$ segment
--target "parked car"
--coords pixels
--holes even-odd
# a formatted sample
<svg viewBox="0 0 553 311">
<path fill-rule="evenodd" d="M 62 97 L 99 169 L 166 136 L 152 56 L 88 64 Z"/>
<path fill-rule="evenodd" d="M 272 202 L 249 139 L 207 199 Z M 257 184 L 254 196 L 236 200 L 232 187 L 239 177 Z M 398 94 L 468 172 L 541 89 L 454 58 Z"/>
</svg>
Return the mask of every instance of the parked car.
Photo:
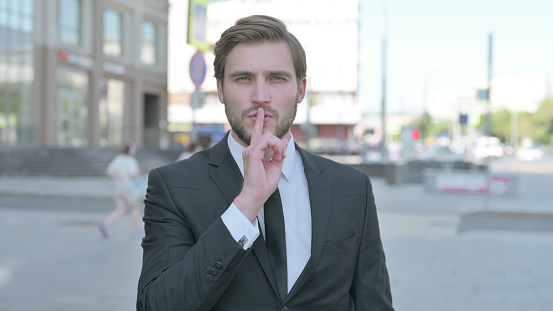
<svg viewBox="0 0 553 311">
<path fill-rule="evenodd" d="M 503 145 L 499 139 L 500 138 L 494 137 L 482 136 L 477 139 L 475 144 L 472 150 L 472 155 L 474 159 L 478 161 L 487 158 L 501 158 L 504 154 L 504 149 Z"/>
<path fill-rule="evenodd" d="M 531 145 L 533 146 L 524 146 L 517 149 L 515 153 L 518 160 L 519 159 L 525 161 L 538 161 L 543 159 L 545 154 L 544 151 L 541 146 L 535 145 Z"/>
</svg>

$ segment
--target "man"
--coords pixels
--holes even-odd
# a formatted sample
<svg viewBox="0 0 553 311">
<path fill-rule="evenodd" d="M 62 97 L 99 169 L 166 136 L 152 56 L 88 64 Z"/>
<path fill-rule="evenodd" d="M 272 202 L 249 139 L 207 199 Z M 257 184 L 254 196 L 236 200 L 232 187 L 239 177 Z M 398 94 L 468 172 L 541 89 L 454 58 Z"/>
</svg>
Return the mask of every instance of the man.
<svg viewBox="0 0 553 311">
<path fill-rule="evenodd" d="M 143 266 L 138 288 L 137 310 L 237 310 L 244 311 L 287 310 L 393 310 L 388 276 L 379 230 L 371 184 L 366 174 L 352 168 L 309 153 L 295 145 L 290 129 L 296 114 L 297 105 L 303 100 L 306 90 L 306 62 L 303 47 L 280 20 L 266 16 L 251 16 L 239 20 L 222 34 L 214 49 L 215 57 L 214 64 L 219 100 L 224 104 L 227 117 L 232 129 L 220 143 L 188 159 L 150 171 L 144 220 L 146 236 L 143 240 Z"/>
</svg>

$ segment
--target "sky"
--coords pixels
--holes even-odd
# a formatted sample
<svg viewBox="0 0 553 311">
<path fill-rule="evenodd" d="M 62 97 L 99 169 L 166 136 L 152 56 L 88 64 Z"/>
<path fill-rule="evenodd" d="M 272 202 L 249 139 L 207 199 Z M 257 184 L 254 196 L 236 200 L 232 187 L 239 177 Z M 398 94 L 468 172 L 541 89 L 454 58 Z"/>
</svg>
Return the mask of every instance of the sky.
<svg viewBox="0 0 553 311">
<path fill-rule="evenodd" d="M 488 81 L 488 37 L 491 32 L 493 36 L 492 61 L 492 77 L 535 71 L 553 74 L 553 1 L 543 0 L 514 1 L 510 0 L 419 0 L 415 1 L 403 0 L 388 0 L 384 1 L 363 1 L 366 5 L 362 12 L 362 18 L 368 22 L 366 35 L 368 39 L 362 60 L 367 60 L 365 74 L 362 79 L 369 90 L 369 110 L 380 110 L 382 61 L 381 45 L 382 39 L 382 8 L 384 3 L 387 8 L 388 24 L 386 74 L 388 83 L 387 96 L 387 103 L 390 113 L 422 111 L 423 105 L 423 89 L 436 90 L 447 88 L 454 88 L 460 91 L 473 91 Z"/>
<path fill-rule="evenodd" d="M 386 76 L 387 83 L 386 94 L 387 114 L 405 113 L 416 114 L 423 112 L 424 92 L 454 87 L 460 91 L 472 91 L 484 85 L 488 79 L 488 35 L 493 34 L 492 76 L 496 77 L 533 71 L 537 71 L 553 75 L 553 0 L 527 0 L 523 1 L 503 0 L 386 0 L 375 1 L 361 0 L 362 41 L 359 54 L 361 65 L 359 99 L 364 111 L 371 113 L 379 113 L 382 99 L 382 73 L 383 69 L 382 38 L 383 28 L 387 29 Z M 180 27 L 186 18 L 170 18 L 169 91 L 190 90 L 188 71 L 184 68 L 194 50 L 181 40 L 177 41 L 171 38 L 171 27 Z M 187 0 L 171 0 L 171 10 L 185 17 Z M 333 4 L 317 10 L 333 10 Z M 384 23 L 383 10 L 388 17 Z M 337 0 L 334 5 L 341 5 Z"/>
</svg>

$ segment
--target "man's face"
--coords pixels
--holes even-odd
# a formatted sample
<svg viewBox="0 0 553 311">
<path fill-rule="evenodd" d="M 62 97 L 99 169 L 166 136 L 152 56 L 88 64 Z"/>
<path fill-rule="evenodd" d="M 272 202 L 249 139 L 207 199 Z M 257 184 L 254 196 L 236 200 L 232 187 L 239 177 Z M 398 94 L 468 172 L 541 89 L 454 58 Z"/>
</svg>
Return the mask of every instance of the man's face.
<svg viewBox="0 0 553 311">
<path fill-rule="evenodd" d="M 217 80 L 218 95 L 219 99 L 225 106 L 225 111 L 232 130 L 233 137 L 244 146 L 250 145 L 251 135 L 256 119 L 258 107 L 263 107 L 265 113 L 263 133 L 270 132 L 279 138 L 288 137 L 290 128 L 296 115 L 297 104 L 301 102 L 305 96 L 306 82 L 305 78 L 298 82 L 296 78 L 291 51 L 286 42 L 282 41 L 275 42 L 266 41 L 262 42 L 239 44 L 235 46 L 227 56 L 225 66 L 224 84 Z"/>
</svg>

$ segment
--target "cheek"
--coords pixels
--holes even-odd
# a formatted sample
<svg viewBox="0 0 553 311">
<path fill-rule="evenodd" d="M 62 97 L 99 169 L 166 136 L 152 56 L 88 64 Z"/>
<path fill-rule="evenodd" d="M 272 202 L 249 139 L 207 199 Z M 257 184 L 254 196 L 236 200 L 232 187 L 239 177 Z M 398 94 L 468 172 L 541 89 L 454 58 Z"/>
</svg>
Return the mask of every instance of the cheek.
<svg viewBox="0 0 553 311">
<path fill-rule="evenodd" d="M 297 88 L 293 88 L 287 87 L 285 88 L 276 88 L 272 90 L 271 94 L 271 98 L 273 102 L 285 103 L 287 104 L 291 102 L 296 102 L 297 98 Z"/>
<path fill-rule="evenodd" d="M 224 98 L 226 102 L 227 103 L 231 103 L 235 105 L 240 103 L 244 103 L 248 99 L 249 93 L 247 89 L 243 88 L 230 88 L 225 90 L 224 94 Z"/>
</svg>

